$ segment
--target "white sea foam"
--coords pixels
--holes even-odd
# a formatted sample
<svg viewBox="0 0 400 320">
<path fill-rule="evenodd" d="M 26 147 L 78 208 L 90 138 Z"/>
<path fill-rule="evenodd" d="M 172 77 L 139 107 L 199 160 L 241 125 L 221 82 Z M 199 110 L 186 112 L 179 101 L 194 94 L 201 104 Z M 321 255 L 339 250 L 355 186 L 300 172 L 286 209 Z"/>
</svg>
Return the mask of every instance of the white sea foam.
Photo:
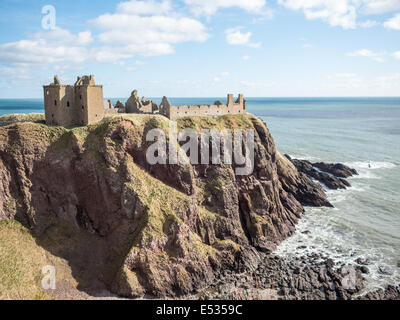
<svg viewBox="0 0 400 320">
<path fill-rule="evenodd" d="M 371 273 L 365 276 L 368 281 L 365 291 L 373 290 L 378 288 L 382 288 L 389 284 L 393 284 L 400 280 L 400 276 L 399 271 L 393 265 L 393 261 L 388 260 L 388 252 L 376 247 L 374 248 L 364 241 L 354 241 L 357 237 L 357 231 L 343 225 L 336 220 L 334 209 L 318 208 L 311 208 L 306 210 L 306 214 L 300 221 L 297 227 L 296 233 L 291 237 L 279 245 L 275 253 L 279 256 L 290 259 L 297 257 L 309 256 L 314 253 L 318 253 L 325 259 L 329 258 L 333 260 L 337 267 L 348 264 L 355 265 L 358 258 L 371 261 L 368 267 Z M 392 275 L 384 275 L 378 270 L 382 267 L 390 271 Z"/>
<path fill-rule="evenodd" d="M 320 159 L 321 158 L 310 156 L 304 156 L 303 154 L 303 156 L 291 154 L 288 155 L 293 159 L 302 160 L 306 160 L 312 162 L 319 161 Z"/>
<path fill-rule="evenodd" d="M 348 166 L 357 169 L 367 169 L 371 170 L 382 169 L 391 169 L 396 167 L 396 164 L 388 162 L 376 162 L 372 161 L 370 162 L 356 162 L 344 163 Z"/>
<path fill-rule="evenodd" d="M 381 178 L 378 173 L 381 170 L 393 169 L 393 168 L 397 167 L 397 165 L 393 163 L 389 162 L 377 162 L 372 161 L 368 162 L 354 162 L 344 163 L 348 166 L 357 170 L 359 174 L 359 175 L 353 177 L 350 179 L 381 179 Z"/>
</svg>

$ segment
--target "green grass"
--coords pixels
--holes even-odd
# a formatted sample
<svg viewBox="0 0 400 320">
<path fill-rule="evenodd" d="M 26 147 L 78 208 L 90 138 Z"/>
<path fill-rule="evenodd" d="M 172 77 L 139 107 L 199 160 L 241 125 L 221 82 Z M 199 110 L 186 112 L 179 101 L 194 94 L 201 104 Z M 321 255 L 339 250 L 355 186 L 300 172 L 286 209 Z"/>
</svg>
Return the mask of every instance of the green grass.
<svg viewBox="0 0 400 320">
<path fill-rule="evenodd" d="M 25 300 L 43 300 L 54 299 L 52 294 L 42 289 L 41 282 L 43 277 L 42 272 L 43 267 L 49 265 L 56 267 L 56 274 L 57 280 L 68 279 L 74 284 L 76 284 L 72 278 L 67 262 L 54 256 L 38 245 L 28 230 L 16 221 L 2 220 L 0 223 L 0 300 L 10 299 Z"/>
</svg>

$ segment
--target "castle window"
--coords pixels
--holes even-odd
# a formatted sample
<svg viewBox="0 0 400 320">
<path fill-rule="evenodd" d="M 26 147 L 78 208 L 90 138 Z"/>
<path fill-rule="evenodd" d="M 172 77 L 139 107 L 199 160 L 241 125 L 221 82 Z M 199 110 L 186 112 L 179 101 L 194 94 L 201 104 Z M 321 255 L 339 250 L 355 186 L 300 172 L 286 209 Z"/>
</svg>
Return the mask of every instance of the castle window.
<svg viewBox="0 0 400 320">
<path fill-rule="evenodd" d="M 71 102 L 67 101 L 67 107 L 70 107 L 70 103 Z"/>
<path fill-rule="evenodd" d="M 49 95 L 49 91 L 47 89 L 46 94 Z"/>
<path fill-rule="evenodd" d="M 55 100 L 54 103 L 55 106 L 57 106 L 57 100 Z"/>
<path fill-rule="evenodd" d="M 84 106 L 82 106 L 82 110 L 84 110 Z"/>
<path fill-rule="evenodd" d="M 82 100 L 82 95 L 80 95 L 80 100 Z"/>
</svg>

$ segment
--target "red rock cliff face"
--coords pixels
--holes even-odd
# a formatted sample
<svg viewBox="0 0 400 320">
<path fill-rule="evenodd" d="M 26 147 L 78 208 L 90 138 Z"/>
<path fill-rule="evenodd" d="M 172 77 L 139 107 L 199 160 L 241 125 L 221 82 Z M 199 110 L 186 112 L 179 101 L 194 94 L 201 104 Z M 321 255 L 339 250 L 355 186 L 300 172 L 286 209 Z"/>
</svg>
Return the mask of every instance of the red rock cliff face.
<svg viewBox="0 0 400 320">
<path fill-rule="evenodd" d="M 264 123 L 252 115 L 226 116 L 216 119 L 183 119 L 178 125 L 198 128 L 214 127 L 239 128 L 254 128 L 256 133 L 254 173 L 248 176 L 236 177 L 232 166 L 222 165 L 163 165 L 151 166 L 144 160 L 148 145 L 145 141 L 146 132 L 155 127 L 168 128 L 169 120 L 159 116 L 139 116 L 125 115 L 106 119 L 97 125 L 69 130 L 51 127 L 32 122 L 7 124 L 0 128 L 0 219 L 16 219 L 31 229 L 39 244 L 51 252 L 68 260 L 81 289 L 89 291 L 103 286 L 122 296 L 133 297 L 148 295 L 160 297 L 181 295 L 193 292 L 211 283 L 227 269 L 238 271 L 255 268 L 259 260 L 258 252 L 271 252 L 282 241 L 294 232 L 296 223 L 303 213 L 302 203 L 310 205 L 329 205 L 321 188 L 304 175 L 300 174 L 292 164 L 276 150 L 273 139 Z"/>
</svg>

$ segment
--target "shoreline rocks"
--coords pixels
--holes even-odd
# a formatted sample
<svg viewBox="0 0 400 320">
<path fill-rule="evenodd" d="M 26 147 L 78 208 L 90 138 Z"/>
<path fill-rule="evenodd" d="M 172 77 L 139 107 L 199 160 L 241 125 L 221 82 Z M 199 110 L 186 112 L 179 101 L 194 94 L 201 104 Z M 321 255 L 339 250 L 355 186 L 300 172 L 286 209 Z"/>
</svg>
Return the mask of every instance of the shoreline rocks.
<svg viewBox="0 0 400 320">
<path fill-rule="evenodd" d="M 400 286 L 390 286 L 385 290 L 380 289 L 360 295 L 365 286 L 365 280 L 362 275 L 362 271 L 357 266 L 349 265 L 337 265 L 330 259 L 321 259 L 317 260 L 304 257 L 289 260 L 273 255 L 264 255 L 256 269 L 239 275 L 229 271 L 223 278 L 196 294 L 182 297 L 184 299 L 223 300 L 339 300 L 374 300 L 387 299 L 400 300 Z"/>
<path fill-rule="evenodd" d="M 337 190 L 338 189 L 345 189 L 352 186 L 345 178 L 348 178 L 358 174 L 356 170 L 346 166 L 342 164 L 333 164 L 320 162 L 318 163 L 311 163 L 310 161 L 304 160 L 293 159 L 289 156 L 285 155 L 295 166 L 299 171 L 316 180 L 320 183 L 325 186 L 329 189 Z"/>
</svg>

